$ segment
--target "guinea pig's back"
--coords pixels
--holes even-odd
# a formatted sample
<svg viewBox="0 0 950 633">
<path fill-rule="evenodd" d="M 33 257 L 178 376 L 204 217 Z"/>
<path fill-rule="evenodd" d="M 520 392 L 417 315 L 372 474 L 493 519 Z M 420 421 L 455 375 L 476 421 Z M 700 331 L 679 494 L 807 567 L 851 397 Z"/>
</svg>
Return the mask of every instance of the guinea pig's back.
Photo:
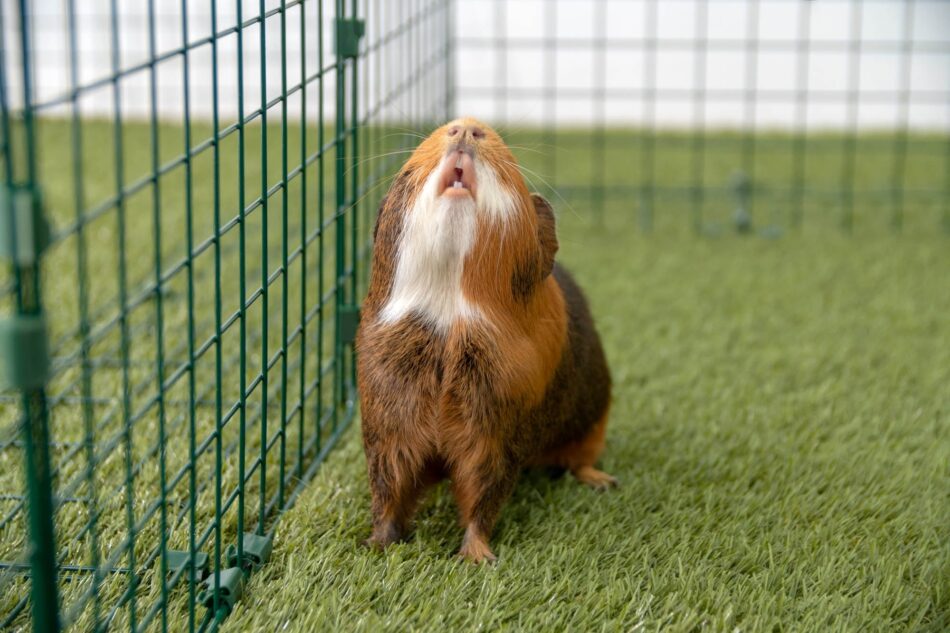
<svg viewBox="0 0 950 633">
<path fill-rule="evenodd" d="M 573 360 L 573 365 L 578 374 L 572 377 L 575 384 L 582 387 L 577 415 L 593 424 L 601 418 L 609 405 L 611 382 L 609 370 L 599 335 L 596 330 L 586 296 L 569 271 L 560 264 L 555 263 L 552 273 L 563 293 L 568 314 L 568 342 Z"/>
<path fill-rule="evenodd" d="M 560 446 L 583 439 L 595 424 L 603 419 L 609 407 L 611 382 L 604 352 L 589 309 L 586 297 L 573 277 L 562 265 L 555 263 L 552 273 L 564 296 L 567 313 L 568 333 L 566 344 L 559 367 L 547 391 L 544 401 L 534 416 L 531 433 L 536 441 L 540 440 L 542 453 L 555 450 Z"/>
</svg>

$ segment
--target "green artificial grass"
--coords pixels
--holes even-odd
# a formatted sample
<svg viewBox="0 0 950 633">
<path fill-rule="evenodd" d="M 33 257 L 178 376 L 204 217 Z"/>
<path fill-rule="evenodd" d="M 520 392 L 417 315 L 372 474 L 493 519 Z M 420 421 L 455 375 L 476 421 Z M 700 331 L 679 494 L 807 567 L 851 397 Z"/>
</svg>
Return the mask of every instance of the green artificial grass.
<svg viewBox="0 0 950 633">
<path fill-rule="evenodd" d="M 225 630 L 472 631 L 476 630 L 663 631 L 944 631 L 950 624 L 950 515 L 948 509 L 950 450 L 950 249 L 945 238 L 855 240 L 841 235 L 767 242 L 758 239 L 640 238 L 591 230 L 561 228 L 563 257 L 589 293 L 612 368 L 616 389 L 602 466 L 621 480 L 620 489 L 597 494 L 567 477 L 551 481 L 544 472 L 527 472 L 504 511 L 492 542 L 500 560 L 495 567 L 476 567 L 454 559 L 461 537 L 451 496 L 444 485 L 423 505 L 412 541 L 376 554 L 359 546 L 369 532 L 369 495 L 361 448 L 355 429 L 278 525 L 274 560 L 249 582 L 248 595 L 227 622 Z"/>
<path fill-rule="evenodd" d="M 738 201 L 729 181 L 742 166 L 743 136 L 710 131 L 699 161 L 694 137 L 672 132 L 655 136 L 655 179 L 645 183 L 643 135 L 613 129 L 603 142 L 589 132 L 513 130 L 507 133 L 533 187 L 549 194 L 558 214 L 561 256 L 588 292 L 612 368 L 616 391 L 603 467 L 622 481 L 621 489 L 598 495 L 571 480 L 528 471 L 505 509 L 492 543 L 500 563 L 480 569 L 454 560 L 461 536 L 450 494 L 440 486 L 423 506 L 413 540 L 378 554 L 358 545 L 369 533 L 369 494 L 357 429 L 352 427 L 293 508 L 279 517 L 273 559 L 252 577 L 225 630 L 701 630 L 946 630 L 950 625 L 950 386 L 950 245 L 941 228 L 947 210 L 945 137 L 912 134 L 900 163 L 890 136 L 860 135 L 848 156 L 849 139 L 833 134 L 808 135 L 801 188 L 795 185 L 794 136 L 767 133 L 756 138 L 751 232 L 737 236 L 732 218 Z M 46 254 L 43 282 L 55 362 L 66 365 L 47 390 L 58 399 L 51 421 L 59 483 L 80 482 L 56 515 L 60 551 L 68 564 L 89 564 L 90 536 L 75 537 L 88 522 L 85 452 L 70 452 L 85 436 L 78 352 L 77 238 L 69 233 Z M 116 187 L 111 124 L 91 120 L 83 124 L 82 180 L 91 321 L 98 326 L 119 314 L 116 210 L 107 204 Z M 103 552 L 116 551 L 127 532 L 125 466 L 118 331 L 112 327 L 90 349 L 96 430 L 99 545 Z M 156 395 L 154 275 L 155 249 L 151 186 L 147 184 L 126 199 L 126 267 L 130 297 L 144 297 L 128 312 L 131 409 L 147 408 Z M 259 206 L 246 219 L 247 294 L 256 292 L 266 271 L 273 279 L 266 316 L 259 295 L 247 311 L 248 385 L 282 344 L 282 190 L 271 192 L 266 263 L 261 262 L 263 219 Z M 299 259 L 287 270 L 291 331 L 296 327 L 303 288 L 310 308 L 334 282 L 334 159 L 332 150 L 323 161 L 322 207 L 318 160 L 306 169 L 308 233 L 328 221 L 323 255 L 312 241 L 305 271 Z M 76 215 L 69 123 L 46 119 L 39 125 L 44 193 L 55 230 L 68 232 Z M 184 167 L 176 166 L 160 175 L 161 269 L 170 270 L 185 258 Z M 279 365 L 269 371 L 271 393 L 265 407 L 259 386 L 248 399 L 247 463 L 260 456 L 262 411 L 269 422 L 265 493 L 272 496 L 280 473 L 275 432 L 280 420 Z M 157 422 L 154 407 L 130 431 L 136 517 L 142 517 L 158 495 Z M 166 379 L 182 365 L 189 321 L 184 266 L 164 286 Z M 0 512 L 10 513 L 23 489 L 22 452 L 11 450 L 17 401 L 7 394 L 0 406 L 5 451 L 0 451 Z M 187 465 L 188 382 L 179 379 L 167 394 L 166 471 L 174 474 Z M 302 364 L 312 380 L 332 353 L 333 303 L 323 324 L 309 329 L 307 348 L 290 346 L 288 402 L 299 400 L 295 369 Z M 194 243 L 209 239 L 214 196 L 212 155 L 208 145 L 193 158 Z M 214 334 L 213 248 L 190 262 L 195 275 L 195 339 L 201 344 Z M 358 179 L 390 174 L 404 155 L 374 158 L 413 140 L 394 130 L 369 130 Z M 123 183 L 140 183 L 152 169 L 148 124 L 124 125 Z M 194 366 L 199 400 L 194 424 L 200 441 L 215 430 L 213 352 Z M 221 222 L 234 220 L 238 205 L 237 139 L 232 133 L 221 142 Z M 225 318 L 238 309 L 240 245 L 233 227 L 221 240 Z M 243 185 L 246 205 L 262 194 L 261 127 L 248 126 Z M 89 576 L 74 575 L 59 587 L 79 631 L 92 623 Z M 222 338 L 224 367 L 221 385 L 226 410 L 238 398 L 237 325 L 235 321 Z M 24 552 L 25 522 L 21 513 L 0 532 L 0 560 L 17 560 Z M 160 598 L 154 562 L 143 571 L 135 602 L 139 619 Z M 289 247 L 301 243 L 300 177 L 287 188 Z M 188 591 L 181 583 L 169 593 L 168 631 L 186 629 Z M 159 164 L 167 164 L 183 151 L 181 127 L 159 127 Z M 267 135 L 268 189 L 281 180 L 281 134 L 273 125 Z M 330 379 L 305 398 L 308 426 L 333 401 Z M 111 573 L 100 588 L 103 617 L 127 588 L 127 576 Z M 257 528 L 260 469 L 246 487 L 245 527 Z M 385 185 L 361 193 L 360 223 L 365 237 Z M 139 566 L 159 540 L 154 514 L 136 538 Z M 212 491 L 202 487 L 194 505 L 201 530 L 215 518 Z M 4 585 L 0 620 L 28 589 L 23 577 Z M 187 521 L 175 519 L 167 532 L 170 548 L 187 548 Z M 171 517 L 188 507 L 186 478 L 168 496 Z M 232 504 L 222 517 L 223 547 L 236 539 L 236 507 Z M 227 494 L 237 482 L 236 455 L 225 452 L 222 480 Z M 197 459 L 198 483 L 215 480 L 211 449 Z M 301 129 L 289 126 L 289 167 L 299 164 Z M 292 457 L 301 436 L 295 422 L 287 427 L 286 447 Z M 207 124 L 195 124 L 191 135 L 197 144 L 211 135 Z M 226 447 L 238 441 L 236 421 L 222 431 Z M 112 621 L 117 631 L 128 625 L 127 606 Z M 318 129 L 307 129 L 307 147 L 319 147 Z"/>
</svg>

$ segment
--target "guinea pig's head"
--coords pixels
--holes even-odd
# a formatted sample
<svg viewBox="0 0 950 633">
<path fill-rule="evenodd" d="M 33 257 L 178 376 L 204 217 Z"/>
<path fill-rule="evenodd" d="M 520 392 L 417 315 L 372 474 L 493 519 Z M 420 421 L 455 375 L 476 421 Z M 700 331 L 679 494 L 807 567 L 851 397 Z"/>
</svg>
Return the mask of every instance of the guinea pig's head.
<svg viewBox="0 0 950 633">
<path fill-rule="evenodd" d="M 369 304 L 389 296 L 385 314 L 394 321 L 410 310 L 438 315 L 437 321 L 448 324 L 456 314 L 466 314 L 472 300 L 483 307 L 512 299 L 524 302 L 552 270 L 557 244 L 554 218 L 551 207 L 539 196 L 528 191 L 515 158 L 500 136 L 490 127 L 474 118 L 461 118 L 443 125 L 422 141 L 396 177 L 381 206 L 374 234 L 374 277 L 386 290 L 377 296 L 371 290 Z"/>
<path fill-rule="evenodd" d="M 470 117 L 464 117 L 450 122 L 437 129 L 420 144 L 407 163 L 405 170 L 414 175 L 416 196 L 467 206 L 473 203 L 477 213 L 484 217 L 507 222 L 522 212 L 533 212 L 530 196 L 513 155 L 498 133 L 483 122 Z"/>
</svg>

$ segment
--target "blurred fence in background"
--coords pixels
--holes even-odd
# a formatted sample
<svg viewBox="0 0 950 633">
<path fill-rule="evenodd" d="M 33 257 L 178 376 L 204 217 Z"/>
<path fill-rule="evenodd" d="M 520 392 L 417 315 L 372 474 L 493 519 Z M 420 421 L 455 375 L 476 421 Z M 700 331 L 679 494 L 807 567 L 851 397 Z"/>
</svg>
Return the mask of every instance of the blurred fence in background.
<svg viewBox="0 0 950 633">
<path fill-rule="evenodd" d="M 520 157 L 533 171 L 538 188 L 555 189 L 595 221 L 650 230 L 689 225 L 702 233 L 757 227 L 774 236 L 789 228 L 933 231 L 950 224 L 950 4 L 941 0 L 507 0 L 463 0 L 457 5 L 455 78 L 458 109 L 486 119 L 514 133 L 512 142 L 527 147 Z"/>
</svg>

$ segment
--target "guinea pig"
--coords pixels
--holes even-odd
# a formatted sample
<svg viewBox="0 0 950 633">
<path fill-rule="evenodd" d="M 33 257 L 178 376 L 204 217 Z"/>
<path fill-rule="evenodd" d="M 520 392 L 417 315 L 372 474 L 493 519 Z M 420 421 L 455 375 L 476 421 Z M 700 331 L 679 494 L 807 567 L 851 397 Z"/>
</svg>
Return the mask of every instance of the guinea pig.
<svg viewBox="0 0 950 633">
<path fill-rule="evenodd" d="M 514 156 L 495 130 L 474 118 L 460 118 L 437 129 L 421 143 L 395 177 L 379 209 L 375 226 L 371 276 L 356 342 L 363 439 L 372 498 L 372 534 L 365 544 L 381 548 L 406 537 L 418 500 L 427 487 L 447 477 L 457 503 L 464 534 L 459 556 L 472 562 L 495 561 L 488 541 L 501 509 L 525 466 L 551 466 L 569 470 L 578 481 L 601 490 L 615 485 L 617 480 L 594 467 L 604 447 L 611 388 L 609 369 L 585 297 L 571 275 L 554 260 L 558 245 L 552 206 L 538 194 L 529 193 Z"/>
</svg>

